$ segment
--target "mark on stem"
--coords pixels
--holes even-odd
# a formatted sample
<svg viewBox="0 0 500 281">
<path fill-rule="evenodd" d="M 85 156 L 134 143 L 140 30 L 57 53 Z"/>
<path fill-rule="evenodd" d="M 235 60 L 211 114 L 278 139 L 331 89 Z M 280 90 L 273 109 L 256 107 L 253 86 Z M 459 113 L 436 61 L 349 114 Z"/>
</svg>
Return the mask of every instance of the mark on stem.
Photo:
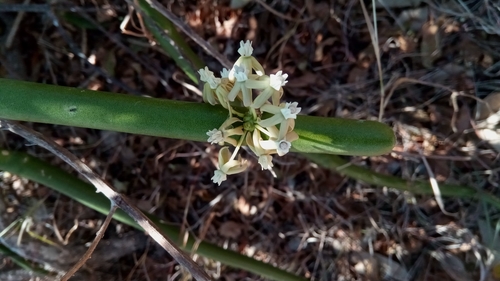
<svg viewBox="0 0 500 281">
<path fill-rule="evenodd" d="M 68 105 L 67 110 L 70 115 L 72 115 L 76 114 L 78 109 L 77 106 L 69 106 Z"/>
</svg>

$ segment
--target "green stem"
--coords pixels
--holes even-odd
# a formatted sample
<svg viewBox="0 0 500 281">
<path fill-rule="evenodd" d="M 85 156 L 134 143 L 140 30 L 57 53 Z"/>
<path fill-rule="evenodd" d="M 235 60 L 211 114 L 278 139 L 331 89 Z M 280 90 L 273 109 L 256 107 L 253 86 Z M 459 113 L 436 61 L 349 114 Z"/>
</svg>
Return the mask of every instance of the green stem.
<svg viewBox="0 0 500 281">
<path fill-rule="evenodd" d="M 207 141 L 206 131 L 219 127 L 227 118 L 228 112 L 224 108 L 201 103 L 186 102 L 93 91 L 5 79 L 0 79 L 0 118 L 108 130 L 147 135 L 205 142 Z M 300 138 L 292 143 L 294 151 L 308 153 L 320 153 L 371 156 L 389 152 L 396 141 L 392 129 L 386 125 L 378 122 L 335 118 L 316 117 L 300 115 L 296 120 L 295 130 Z"/>
<path fill-rule="evenodd" d="M 178 31 L 173 23 L 165 17 L 159 12 L 153 8 L 144 0 L 139 0 L 138 2 L 140 7 L 144 13 L 152 19 L 156 24 L 167 32 L 169 37 L 173 40 L 183 54 L 191 61 L 193 65 L 196 69 L 202 69 L 205 65 L 201 59 L 194 53 L 187 43 Z M 158 39 L 158 38 L 155 34 L 155 38 Z"/>
<path fill-rule="evenodd" d="M 364 168 L 351 164 L 347 161 L 336 155 L 313 154 L 305 154 L 306 157 L 322 166 L 336 171 L 347 176 L 366 183 L 381 186 L 392 188 L 417 194 L 433 194 L 433 190 L 429 182 L 425 181 L 409 181 L 393 176 L 380 174 Z M 497 197 L 489 193 L 465 186 L 439 183 L 439 187 L 440 191 L 443 196 L 450 196 L 469 199 L 475 199 L 489 203 L 493 206 L 500 210 L 500 198 Z"/>
<path fill-rule="evenodd" d="M 35 264 L 25 259 L 4 245 L 4 244 L 0 243 L 0 253 L 8 257 L 16 264 L 23 269 L 27 270 L 28 271 L 33 272 L 40 276 L 46 276 L 51 274 L 52 273 Z"/>
<path fill-rule="evenodd" d="M 86 206 L 104 214 L 109 212 L 110 204 L 109 200 L 101 194 L 95 192 L 95 188 L 91 185 L 86 183 L 62 170 L 25 153 L 17 152 L 13 152 L 4 150 L 0 152 L 0 170 L 5 170 L 18 175 L 42 184 L 70 197 Z M 303 281 L 308 280 L 267 264 L 229 250 L 224 249 L 213 244 L 205 242 L 201 242 L 196 250 L 197 254 L 219 261 L 224 264 L 237 268 L 249 271 L 269 279 L 279 281 Z M 182 245 L 182 239 L 179 228 L 169 225 L 152 215 L 148 215 L 153 222 L 170 238 L 176 243 L 187 251 L 192 251 L 195 241 L 194 237 L 190 236 L 185 245 Z M 119 209 L 114 216 L 115 219 L 138 229 L 141 229 L 131 218 Z"/>
<path fill-rule="evenodd" d="M 197 74 L 189 63 L 182 55 L 175 45 L 169 39 L 164 37 L 160 30 L 150 18 L 145 18 L 144 23 L 149 31 L 150 31 L 156 40 L 167 54 L 174 60 L 178 67 L 182 69 L 187 76 L 196 84 L 199 83 Z"/>
</svg>

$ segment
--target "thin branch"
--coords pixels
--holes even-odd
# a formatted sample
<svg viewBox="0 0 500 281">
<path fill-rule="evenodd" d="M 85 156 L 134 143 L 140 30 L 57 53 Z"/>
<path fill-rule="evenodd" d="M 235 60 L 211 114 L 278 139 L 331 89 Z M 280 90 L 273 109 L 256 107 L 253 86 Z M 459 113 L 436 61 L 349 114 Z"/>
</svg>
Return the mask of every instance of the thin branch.
<svg viewBox="0 0 500 281">
<path fill-rule="evenodd" d="M 91 256 L 98 244 L 102 238 L 112 219 L 114 214 L 117 210 L 117 206 L 112 204 L 111 208 L 104 222 L 98 231 L 97 230 L 96 236 L 90 246 L 84 254 L 78 261 L 61 279 L 61 281 L 66 281 L 74 275 L 85 263 Z"/>
<path fill-rule="evenodd" d="M 162 234 L 159 228 L 146 216 L 137 208 L 127 201 L 129 200 L 118 193 L 110 186 L 101 179 L 85 164 L 67 150 L 56 143 L 37 132 L 31 129 L 12 121 L 6 120 L 0 120 L 0 128 L 8 130 L 24 138 L 32 143 L 40 146 L 50 151 L 72 167 L 80 174 L 86 178 L 89 182 L 93 184 L 96 189 L 110 200 L 112 204 L 117 206 L 130 216 L 139 225 L 182 266 L 186 267 L 196 280 L 205 281 L 209 281 L 210 277 L 193 261 L 172 242 L 169 238 Z"/>
<path fill-rule="evenodd" d="M 375 55 L 377 63 L 377 65 L 380 87 L 380 96 L 381 94 L 379 113 L 378 121 L 382 123 L 382 119 L 384 112 L 384 105 L 385 97 L 384 90 L 383 75 L 381 63 L 381 58 L 379 44 L 376 16 L 375 11 L 373 19 L 374 24 L 371 23 L 364 1 L 360 1 L 361 6 L 366 22 L 370 35 Z M 372 2 L 374 7 L 375 7 L 374 3 Z"/>
<path fill-rule="evenodd" d="M 5 44 L 5 48 L 7 49 L 11 48 L 14 39 L 16 35 L 19 28 L 21 22 L 24 17 L 25 13 L 24 11 L 20 11 L 17 15 L 15 19 L 11 29 L 7 37 Z M 24 0 L 23 5 L 28 5 L 30 1 L 31 0 Z"/>
</svg>

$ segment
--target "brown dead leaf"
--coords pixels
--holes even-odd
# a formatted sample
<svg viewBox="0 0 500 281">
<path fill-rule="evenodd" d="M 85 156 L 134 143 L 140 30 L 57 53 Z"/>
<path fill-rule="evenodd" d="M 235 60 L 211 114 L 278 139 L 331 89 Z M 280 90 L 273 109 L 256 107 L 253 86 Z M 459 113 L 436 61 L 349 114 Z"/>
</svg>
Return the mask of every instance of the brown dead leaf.
<svg viewBox="0 0 500 281">
<path fill-rule="evenodd" d="M 224 223 L 219 227 L 218 231 L 220 235 L 226 238 L 236 239 L 240 236 L 243 228 L 243 225 L 239 223 L 232 221 L 228 221 Z"/>
</svg>

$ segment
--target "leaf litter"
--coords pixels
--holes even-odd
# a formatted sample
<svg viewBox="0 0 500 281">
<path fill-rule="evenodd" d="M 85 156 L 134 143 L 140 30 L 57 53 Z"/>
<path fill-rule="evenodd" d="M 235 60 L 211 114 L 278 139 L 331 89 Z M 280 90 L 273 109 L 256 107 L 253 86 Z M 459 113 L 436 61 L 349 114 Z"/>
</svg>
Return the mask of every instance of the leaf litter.
<svg viewBox="0 0 500 281">
<path fill-rule="evenodd" d="M 330 3 L 307 0 L 275 1 L 241 1 L 239 10 L 231 8 L 229 1 L 170 1 L 168 8 L 187 23 L 194 31 L 232 61 L 239 40 L 252 40 L 259 60 L 269 72 L 280 68 L 290 75 L 287 96 L 300 103 L 307 114 L 362 119 L 378 119 L 381 101 L 379 78 L 381 74 L 386 96 L 382 121 L 394 127 L 398 142 L 391 154 L 371 158 L 351 157 L 351 161 L 379 172 L 413 180 L 429 180 L 432 174 L 438 182 L 457 183 L 498 194 L 498 136 L 497 107 L 485 110 L 485 105 L 495 105 L 500 79 L 498 46 L 500 41 L 497 25 L 500 15 L 494 2 L 430 1 L 380 1 L 371 20 L 376 20 L 382 73 L 378 70 L 375 52 L 361 7 L 357 1 L 334 1 Z M 220 187 L 213 185 L 210 179 L 217 151 L 209 143 L 198 143 L 39 124 L 29 125 L 68 148 L 145 209 L 206 240 L 270 263 L 314 280 L 500 280 L 497 243 L 492 240 L 499 212 L 480 202 L 443 197 L 446 210 L 458 217 L 444 215 L 434 196 L 422 196 L 364 184 L 321 168 L 297 155 L 286 156 L 276 163 L 277 179 L 258 169 L 257 161 L 247 173 Z M 4 77 L 22 77 L 32 81 L 164 98 L 201 102 L 201 97 L 185 85 L 190 80 L 147 36 L 141 37 L 122 34 L 120 25 L 129 8 L 120 1 L 81 1 L 69 3 L 101 26 L 106 32 L 68 21 L 60 20 L 71 41 L 93 62 L 91 67 L 73 53 L 69 42 L 40 13 L 21 19 L 10 49 L 0 48 L 0 74 Z M 8 245 L 28 253 L 35 244 L 51 249 L 40 260 L 63 271 L 72 264 L 56 264 L 53 259 L 90 241 L 104 217 L 44 187 L 5 173 L 1 176 L 5 209 L 1 224 L 10 224 L 43 197 L 43 216 L 34 216 L 29 230 L 55 243 L 57 248 L 25 234 L 20 245 L 12 242 Z M 108 278 L 121 275 L 137 279 L 190 278 L 153 244 L 137 243 L 136 231 L 115 221 L 106 238 L 117 254 L 111 262 L 121 266 L 92 263 L 85 273 Z M 198 258 L 213 278 L 223 280 L 261 280 L 257 276 Z M 16 137 L 2 135 L 3 147 L 25 150 L 62 167 L 66 166 L 37 147 L 24 147 Z M 14 13 L 2 13 L 0 40 L 4 40 L 13 28 Z M 217 61 L 188 39 L 189 44 L 211 69 L 222 69 Z M 485 128 L 493 132 L 492 139 L 484 133 Z M 138 23 L 138 17 L 133 13 L 131 21 Z M 112 243 L 118 239 L 130 244 Z M 60 238 L 68 238 L 67 246 Z"/>
</svg>

